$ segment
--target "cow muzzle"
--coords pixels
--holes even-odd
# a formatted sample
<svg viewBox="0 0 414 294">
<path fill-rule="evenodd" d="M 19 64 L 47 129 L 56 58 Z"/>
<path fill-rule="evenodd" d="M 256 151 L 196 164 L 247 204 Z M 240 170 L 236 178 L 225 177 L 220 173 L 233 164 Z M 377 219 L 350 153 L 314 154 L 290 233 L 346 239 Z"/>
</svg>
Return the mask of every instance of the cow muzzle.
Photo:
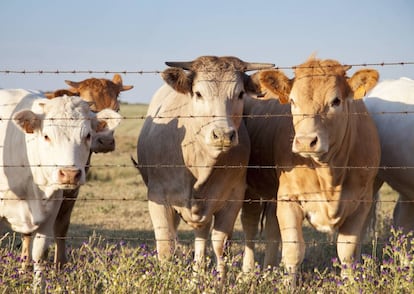
<svg viewBox="0 0 414 294">
<path fill-rule="evenodd" d="M 95 153 L 103 153 L 110 152 L 115 150 L 115 139 L 112 137 L 97 136 L 99 137 L 95 138 L 94 139 L 92 143 L 91 150 L 91 151 Z"/>
<path fill-rule="evenodd" d="M 294 138 L 292 148 L 292 152 L 296 153 L 304 157 L 318 157 L 328 151 L 326 147 L 322 142 L 320 137 L 317 133 L 305 134 L 307 135 L 297 134 Z"/>
<path fill-rule="evenodd" d="M 236 130 L 233 128 L 215 128 L 211 131 L 210 136 L 210 141 L 211 145 L 219 149 L 224 150 L 238 144 L 238 138 Z"/>
<path fill-rule="evenodd" d="M 58 184 L 68 189 L 72 189 L 75 187 L 79 186 L 81 181 L 82 175 L 82 170 L 77 168 L 62 168 L 58 170 Z"/>
</svg>

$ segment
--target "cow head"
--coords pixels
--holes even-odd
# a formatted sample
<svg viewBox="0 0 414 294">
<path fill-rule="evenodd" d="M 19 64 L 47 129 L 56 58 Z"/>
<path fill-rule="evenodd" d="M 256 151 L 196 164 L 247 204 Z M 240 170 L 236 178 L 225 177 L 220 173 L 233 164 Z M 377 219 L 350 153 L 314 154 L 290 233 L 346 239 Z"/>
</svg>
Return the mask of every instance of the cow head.
<svg viewBox="0 0 414 294">
<path fill-rule="evenodd" d="M 278 71 L 264 71 L 260 73 L 260 84 L 279 97 L 281 103 L 290 101 L 295 135 L 292 145 L 292 151 L 304 157 L 310 157 L 318 161 L 323 161 L 327 159 L 329 151 L 340 148 L 346 131 L 349 126 L 348 121 L 354 119 L 350 112 L 351 105 L 355 99 L 362 98 L 368 90 L 374 87 L 378 79 L 378 71 L 368 69 L 357 71 L 350 79 L 345 75 L 350 66 L 344 66 L 333 60 L 321 60 L 312 58 L 305 63 L 295 68 L 295 78 L 291 81 Z"/>
<path fill-rule="evenodd" d="M 115 112 L 110 109 L 104 109 L 99 112 L 91 115 L 95 118 L 92 120 L 93 124 L 93 131 L 91 147 L 91 151 L 97 153 L 104 153 L 109 152 L 115 150 L 115 146 L 114 131 L 116 127 L 121 123 L 122 117 L 119 113 Z"/>
<path fill-rule="evenodd" d="M 189 126 L 194 127 L 194 133 L 204 142 L 203 146 L 213 147 L 217 154 L 230 148 L 238 144 L 238 129 L 241 122 L 243 110 L 243 99 L 248 92 L 256 90 L 249 76 L 245 74 L 246 71 L 255 70 L 273 67 L 273 64 L 253 63 L 244 62 L 235 57 L 226 57 L 202 56 L 193 61 L 187 62 L 166 62 L 167 65 L 173 67 L 164 71 L 162 76 L 166 83 L 172 87 L 177 92 L 188 95 L 189 99 L 191 120 Z"/>
<path fill-rule="evenodd" d="M 73 88 L 69 89 L 63 89 L 45 93 L 46 98 L 51 99 L 65 95 L 72 96 L 79 96 L 84 100 L 90 103 L 90 107 L 93 112 L 98 112 L 108 108 L 119 112 L 119 106 L 118 97 L 121 91 L 126 91 L 132 89 L 134 86 L 124 86 L 120 74 L 115 74 L 112 80 L 104 79 L 91 78 L 80 82 L 64 81 Z M 104 153 L 113 151 L 115 149 L 114 128 L 107 127 L 101 132 L 95 133 L 92 139 L 91 151 L 95 153 Z"/>
<path fill-rule="evenodd" d="M 49 99 L 65 95 L 72 96 L 79 96 L 86 101 L 91 103 L 91 111 L 97 112 L 105 108 L 109 108 L 119 112 L 119 104 L 118 97 L 121 91 L 126 91 L 132 89 L 134 86 L 127 85 L 123 85 L 122 79 L 119 74 L 115 74 L 112 80 L 104 79 L 91 78 L 78 82 L 66 80 L 65 82 L 72 88 L 67 90 L 65 89 L 59 90 L 52 92 L 45 93 L 45 96 Z"/>
<path fill-rule="evenodd" d="M 31 167 L 34 181 L 39 187 L 53 191 L 59 189 L 74 189 L 85 182 L 85 168 L 90 152 L 92 137 L 95 132 L 105 131 L 107 128 L 97 127 L 103 124 L 114 126 L 120 115 L 108 109 L 103 115 L 99 113 L 92 117 L 88 104 L 79 97 L 62 96 L 52 100 L 44 99 L 36 100 L 32 108 L 20 110 L 13 115 L 13 121 L 22 132 L 26 133 L 26 146 L 29 163 Z M 111 120 L 111 115 L 115 118 Z"/>
</svg>

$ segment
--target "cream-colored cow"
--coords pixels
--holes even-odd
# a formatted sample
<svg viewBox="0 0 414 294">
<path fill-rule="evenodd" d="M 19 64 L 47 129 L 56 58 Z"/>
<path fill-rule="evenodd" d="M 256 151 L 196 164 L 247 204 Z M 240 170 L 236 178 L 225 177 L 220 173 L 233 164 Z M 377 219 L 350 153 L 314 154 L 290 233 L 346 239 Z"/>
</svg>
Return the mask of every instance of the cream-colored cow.
<svg viewBox="0 0 414 294">
<path fill-rule="evenodd" d="M 155 94 L 149 106 L 147 116 L 139 136 L 137 149 L 138 166 L 148 190 L 149 210 L 155 233 L 158 257 L 164 259 L 169 258 L 174 251 L 180 217 L 195 230 L 195 260 L 198 265 L 203 262 L 207 237 L 212 226 L 212 244 L 217 260 L 218 272 L 224 273 L 223 249 L 226 241 L 232 234 L 234 223 L 241 207 L 245 191 L 245 176 L 250 147 L 249 139 L 241 116 L 243 111 L 244 100 L 248 97 L 247 93 L 254 90 L 250 78 L 245 72 L 248 71 L 272 67 L 272 64 L 255 64 L 244 62 L 234 57 L 202 56 L 191 62 L 166 62 L 171 68 L 166 70 L 161 74 L 166 83 Z"/>
<path fill-rule="evenodd" d="M 245 120 L 251 142 L 250 165 L 275 166 L 275 169 L 265 168 L 249 169 L 247 177 L 248 185 L 247 198 L 256 198 L 275 199 L 277 193 L 277 204 L 276 213 L 279 224 L 282 244 L 282 261 L 291 276 L 291 280 L 294 284 L 299 267 L 303 260 L 305 251 L 305 244 L 302 232 L 302 223 L 306 218 L 317 230 L 329 233 L 338 232 L 337 249 L 341 263 L 348 265 L 358 257 L 358 248 L 372 203 L 373 185 L 380 159 L 380 148 L 377 130 L 362 101 L 357 99 L 374 86 L 378 78 L 378 72 L 371 70 L 360 70 L 350 78 L 346 78 L 346 71 L 350 68 L 332 60 L 321 60 L 312 58 L 296 68 L 294 80 L 290 80 L 279 71 L 274 70 L 262 71 L 255 80 L 264 88 L 275 94 L 280 100 L 246 100 L 245 113 L 249 115 Z M 242 219 L 246 234 L 246 240 L 252 238 L 257 230 L 257 207 L 252 209 L 252 204 L 246 203 L 243 208 Z M 243 270 L 250 270 L 253 264 L 252 247 L 247 246 Z M 282 100 L 288 100 L 290 105 L 281 105 Z M 253 117 L 260 114 L 262 118 Z"/>
</svg>

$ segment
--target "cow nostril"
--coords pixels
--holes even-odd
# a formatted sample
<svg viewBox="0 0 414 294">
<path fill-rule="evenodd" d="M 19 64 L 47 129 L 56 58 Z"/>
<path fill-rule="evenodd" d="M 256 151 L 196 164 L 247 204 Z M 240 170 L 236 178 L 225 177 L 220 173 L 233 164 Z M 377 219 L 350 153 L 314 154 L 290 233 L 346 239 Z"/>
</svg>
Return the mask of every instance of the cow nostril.
<svg viewBox="0 0 414 294">
<path fill-rule="evenodd" d="M 61 182 L 65 184 L 76 183 L 80 180 L 82 175 L 82 171 L 79 169 L 60 169 L 58 175 Z"/>
<path fill-rule="evenodd" d="M 81 177 L 82 173 L 81 170 L 77 170 L 74 177 L 76 181 L 79 181 Z"/>
<path fill-rule="evenodd" d="M 216 130 L 213 130 L 212 135 L 213 139 L 215 140 L 219 139 L 219 135 L 218 135 Z"/>
<path fill-rule="evenodd" d="M 315 137 L 314 140 L 311 141 L 310 146 L 310 147 L 314 147 L 317 143 L 318 141 L 318 137 Z"/>
</svg>

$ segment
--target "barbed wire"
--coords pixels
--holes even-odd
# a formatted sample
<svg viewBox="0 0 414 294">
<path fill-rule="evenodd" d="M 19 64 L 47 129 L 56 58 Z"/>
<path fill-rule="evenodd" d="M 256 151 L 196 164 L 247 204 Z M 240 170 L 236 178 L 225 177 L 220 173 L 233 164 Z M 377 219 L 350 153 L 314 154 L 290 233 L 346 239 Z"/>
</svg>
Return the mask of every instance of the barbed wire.
<svg viewBox="0 0 414 294">
<path fill-rule="evenodd" d="M 69 74 L 125 74 L 137 74 L 141 75 L 148 74 L 158 74 L 162 73 L 162 70 L 122 70 L 118 71 L 110 70 L 58 70 L 60 69 L 52 70 L 28 70 L 24 69 L 20 70 L 10 69 L 0 69 L 0 73 L 9 74 Z M 345 64 L 333 65 L 331 64 L 327 65 L 309 66 L 305 65 L 287 66 L 275 66 L 274 68 L 279 70 L 283 69 L 287 69 L 294 70 L 300 68 L 317 68 L 328 67 L 326 68 L 341 66 L 363 67 L 374 66 L 378 67 L 391 66 L 397 66 L 414 65 L 414 61 L 403 61 L 399 62 L 386 62 L 364 63 Z"/>
<path fill-rule="evenodd" d="M 269 113 L 271 112 L 263 114 L 253 114 L 231 115 L 171 115 L 173 116 L 163 115 L 150 116 L 144 115 L 129 116 L 113 117 L 99 117 L 99 119 L 113 120 L 144 120 L 148 117 L 154 119 L 187 119 L 210 118 L 218 118 L 216 119 L 225 118 L 246 118 L 251 119 L 260 118 L 267 119 L 281 117 L 305 117 L 309 118 L 325 116 L 327 114 L 313 114 L 301 113 L 297 114 L 287 113 Z M 384 111 L 362 112 L 354 112 L 348 113 L 338 114 L 335 116 L 364 116 L 387 115 L 413 115 L 414 111 L 404 110 L 406 111 Z M 66 117 L 52 117 L 50 118 L 42 118 L 42 120 L 59 121 L 67 121 L 90 120 L 94 120 L 97 118 L 91 117 L 80 118 Z M 0 121 L 10 121 L 14 119 L 10 117 L 0 117 Z"/>
<path fill-rule="evenodd" d="M 186 238 L 179 238 L 175 240 L 165 239 L 158 239 L 146 237 L 116 236 L 104 236 L 96 235 L 74 236 L 58 237 L 50 236 L 44 235 L 46 236 L 32 236 L 32 238 L 40 238 L 54 240 L 74 240 L 76 241 L 101 239 L 108 241 L 118 241 L 141 242 L 149 242 L 153 243 L 157 242 L 165 242 L 174 241 L 180 244 L 192 244 L 198 242 L 203 242 L 205 241 Z M 247 242 L 257 243 L 264 244 L 273 244 L 277 245 L 284 244 L 297 244 L 301 243 L 309 246 L 309 245 L 313 246 L 324 245 L 336 246 L 338 244 L 355 244 L 359 245 L 366 244 L 372 244 L 372 240 L 367 241 L 353 242 L 349 241 L 325 240 L 305 240 L 302 242 L 297 241 L 267 240 L 263 238 L 252 239 L 236 238 L 226 240 L 228 244 L 243 244 Z M 7 233 L 1 238 L 3 242 L 6 238 L 16 238 L 11 234 Z M 377 240 L 375 243 L 378 245 L 385 245 L 389 243 L 387 241 L 383 241 Z M 206 240 L 208 243 L 221 240 L 210 239 Z M 137 230 L 138 235 L 140 231 Z"/>
<path fill-rule="evenodd" d="M 391 170 L 407 170 L 414 169 L 414 166 L 345 166 L 323 165 L 319 166 L 315 164 L 313 166 L 297 165 L 242 165 L 244 164 L 236 165 L 196 165 L 174 164 L 134 164 L 93 164 L 85 165 L 86 168 L 110 168 L 114 167 L 121 168 L 204 168 L 227 169 L 238 169 L 242 168 L 251 169 L 290 169 L 294 168 L 299 169 L 345 169 L 349 170 L 356 169 L 368 169 Z M 49 164 L 2 164 L 0 167 L 7 168 L 29 168 L 36 167 L 51 168 L 49 167 L 61 168 L 76 167 L 67 165 Z M 5 146 L 0 146 L 1 149 Z"/>
<path fill-rule="evenodd" d="M 231 199 L 212 198 L 206 199 L 201 196 L 197 198 L 188 198 L 187 200 L 193 203 L 216 203 L 225 202 L 234 203 L 239 202 L 251 204 L 256 203 L 262 204 L 271 203 L 294 203 L 298 202 L 305 203 L 370 203 L 374 204 L 377 203 L 414 203 L 414 199 L 410 200 L 388 199 L 313 199 L 303 198 L 312 195 L 317 195 L 329 192 L 341 193 L 337 191 L 326 190 L 328 191 L 308 192 L 295 193 L 279 195 L 277 196 L 283 199 L 272 198 L 272 199 L 263 198 Z M 47 199 L 47 201 L 71 201 L 94 202 L 114 201 L 127 202 L 148 202 L 150 199 L 126 198 L 98 198 L 78 197 L 80 198 L 72 197 L 57 197 L 55 198 Z M 46 200 L 33 197 L 20 198 L 0 197 L 0 201 L 11 201 L 32 200 L 44 201 Z M 295 199 L 285 199 L 285 197 L 291 197 Z"/>
</svg>

